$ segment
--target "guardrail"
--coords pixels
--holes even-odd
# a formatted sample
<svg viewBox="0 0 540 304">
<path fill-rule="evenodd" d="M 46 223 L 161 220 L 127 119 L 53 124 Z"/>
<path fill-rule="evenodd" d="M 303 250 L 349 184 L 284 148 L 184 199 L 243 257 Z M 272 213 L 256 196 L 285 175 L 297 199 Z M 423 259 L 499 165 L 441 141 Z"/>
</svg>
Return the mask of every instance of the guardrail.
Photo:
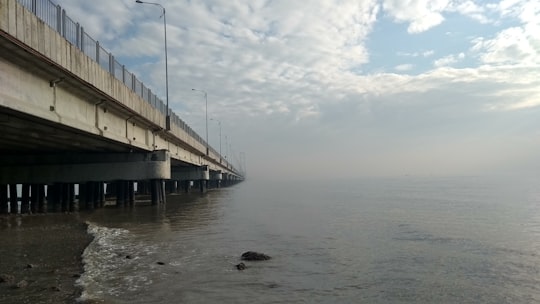
<svg viewBox="0 0 540 304">
<path fill-rule="evenodd" d="M 113 55 L 102 47 L 99 42 L 86 33 L 83 26 L 72 20 L 60 6 L 49 0 L 16 0 L 22 5 L 34 14 L 50 27 L 60 34 L 69 42 L 78 48 L 86 55 L 95 61 L 117 79 L 121 81 L 129 88 L 144 100 L 160 111 L 163 115 L 167 115 L 167 108 L 164 102 L 159 98 L 132 73 L 127 70 L 124 65 L 118 62 Z M 217 151 L 208 145 L 204 139 L 200 136 L 179 117 L 169 109 L 169 115 L 171 118 L 171 122 L 194 138 L 200 143 L 209 148 L 215 155 L 220 155 Z M 226 167 L 236 172 L 236 169 L 222 157 Z"/>
</svg>

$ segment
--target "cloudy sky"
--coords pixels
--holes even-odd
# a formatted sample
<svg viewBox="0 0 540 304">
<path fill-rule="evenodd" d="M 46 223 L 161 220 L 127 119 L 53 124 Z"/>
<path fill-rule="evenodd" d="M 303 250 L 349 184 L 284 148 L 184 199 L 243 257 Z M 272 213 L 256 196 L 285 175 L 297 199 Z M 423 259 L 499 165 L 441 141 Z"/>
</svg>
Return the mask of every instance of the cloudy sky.
<svg viewBox="0 0 540 304">
<path fill-rule="evenodd" d="M 346 178 L 360 176 L 417 175 L 538 174 L 540 166 L 540 0 L 301 0 L 155 0 L 166 8 L 168 48 L 170 105 L 172 109 L 201 135 L 205 134 L 204 94 L 190 90 L 195 87 L 208 93 L 209 131 L 209 142 L 218 151 L 220 147 L 218 119 L 222 125 L 221 149 L 237 166 L 244 167 L 240 154 L 245 153 L 245 165 L 249 178 Z M 82 24 L 86 31 L 163 99 L 165 95 L 163 22 L 159 6 L 137 3 L 133 0 L 56 0 L 71 18 Z"/>
</svg>

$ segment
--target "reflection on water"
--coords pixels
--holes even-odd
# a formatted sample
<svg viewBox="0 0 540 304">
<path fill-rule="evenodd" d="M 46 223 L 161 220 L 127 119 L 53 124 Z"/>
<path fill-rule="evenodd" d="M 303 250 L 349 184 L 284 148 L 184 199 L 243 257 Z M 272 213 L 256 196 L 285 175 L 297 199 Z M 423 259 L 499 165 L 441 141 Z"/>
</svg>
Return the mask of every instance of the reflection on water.
<svg viewBox="0 0 540 304">
<path fill-rule="evenodd" d="M 78 280 L 85 290 L 82 298 L 109 303 L 251 303 L 255 300 L 259 303 L 531 303 L 540 301 L 540 257 L 537 253 L 540 245 L 540 194 L 536 183 L 512 183 L 476 178 L 397 178 L 393 179 L 370 179 L 336 183 L 268 183 L 246 182 L 232 188 L 216 190 L 204 195 L 194 194 L 168 197 L 166 206 L 139 206 L 124 209 L 106 208 L 82 216 L 81 221 L 89 223 L 88 231 L 96 237 L 84 252 L 85 274 Z M 270 255 L 274 258 L 263 262 L 247 262 L 247 269 L 239 272 L 235 267 L 242 252 L 254 249 Z"/>
</svg>

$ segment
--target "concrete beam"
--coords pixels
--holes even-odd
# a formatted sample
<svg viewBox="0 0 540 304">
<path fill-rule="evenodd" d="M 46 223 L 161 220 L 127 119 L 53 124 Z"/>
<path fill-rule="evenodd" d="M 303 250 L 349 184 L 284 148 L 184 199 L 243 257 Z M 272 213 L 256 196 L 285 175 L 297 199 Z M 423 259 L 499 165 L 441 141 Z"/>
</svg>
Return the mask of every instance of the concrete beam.
<svg viewBox="0 0 540 304">
<path fill-rule="evenodd" d="M 167 179 L 171 177 L 170 155 L 167 151 L 161 150 L 147 153 L 108 153 L 74 154 L 68 155 L 60 154 L 14 156 L 2 156 L 9 164 L 0 164 L 0 184 L 25 183 L 77 183 L 91 181 L 99 181 L 103 182 L 119 180 L 134 180 Z"/>
<path fill-rule="evenodd" d="M 187 180 L 191 181 L 200 180 L 210 180 L 210 175 L 209 170 L 207 166 L 203 166 L 199 167 L 173 167 L 171 171 L 171 180 Z"/>
<path fill-rule="evenodd" d="M 210 171 L 210 180 L 221 180 L 223 179 L 223 175 L 221 171 Z"/>
</svg>

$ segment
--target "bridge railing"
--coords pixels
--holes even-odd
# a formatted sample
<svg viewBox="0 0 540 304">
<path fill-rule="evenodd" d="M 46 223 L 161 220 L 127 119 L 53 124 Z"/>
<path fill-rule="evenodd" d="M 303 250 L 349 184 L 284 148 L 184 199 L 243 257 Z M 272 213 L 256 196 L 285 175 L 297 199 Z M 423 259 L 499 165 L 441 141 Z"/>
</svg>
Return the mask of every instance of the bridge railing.
<svg viewBox="0 0 540 304">
<path fill-rule="evenodd" d="M 177 115 L 169 109 L 169 113 L 167 113 L 167 108 L 164 102 L 147 87 L 132 73 L 114 58 L 113 54 L 109 52 L 101 46 L 99 42 L 86 33 L 84 29 L 79 23 L 72 20 L 60 6 L 49 0 L 16 0 L 50 27 L 60 34 L 73 45 L 80 49 L 83 53 L 95 61 L 117 79 L 121 81 L 141 98 L 150 104 L 164 115 L 170 114 L 171 119 L 171 123 L 183 130 L 204 146 L 208 146 L 210 151 L 215 155 L 220 155 L 217 151 L 208 145 L 204 139 L 200 136 Z M 223 165 L 234 171 L 237 171 L 231 164 L 221 157 Z"/>
</svg>

